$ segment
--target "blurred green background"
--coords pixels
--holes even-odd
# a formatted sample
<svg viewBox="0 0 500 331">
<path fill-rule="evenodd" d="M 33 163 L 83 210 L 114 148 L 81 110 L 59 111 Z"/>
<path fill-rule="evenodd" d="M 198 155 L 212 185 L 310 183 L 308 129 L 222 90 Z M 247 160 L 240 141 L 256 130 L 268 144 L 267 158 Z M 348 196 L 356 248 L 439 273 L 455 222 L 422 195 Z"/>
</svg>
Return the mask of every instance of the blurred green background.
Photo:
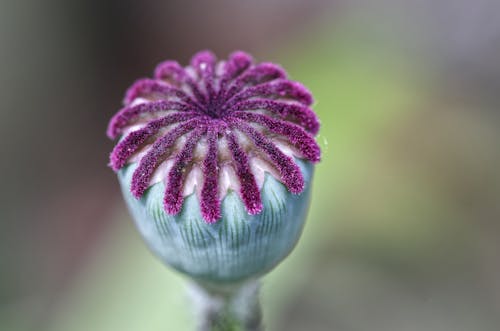
<svg viewBox="0 0 500 331">
<path fill-rule="evenodd" d="M 312 90 L 323 126 L 318 138 L 323 150 L 323 160 L 317 167 L 311 211 L 302 239 L 290 257 L 265 278 L 262 293 L 267 330 L 402 331 L 494 331 L 500 329 L 500 113 L 500 2 L 487 0 L 355 1 L 285 0 L 255 1 L 126 1 L 1 0 L 0 5 L 0 141 L 2 145 L 0 204 L 0 330 L 21 331 L 193 330 L 194 325 L 183 277 L 162 265 L 146 250 L 125 209 L 114 173 L 106 167 L 108 154 L 113 145 L 104 135 L 108 119 L 119 109 L 123 93 L 135 78 L 150 75 L 155 64 L 168 57 L 186 63 L 193 52 L 209 47 L 221 57 L 238 48 L 251 52 L 258 60 L 282 63 L 293 79 L 301 81 Z"/>
</svg>

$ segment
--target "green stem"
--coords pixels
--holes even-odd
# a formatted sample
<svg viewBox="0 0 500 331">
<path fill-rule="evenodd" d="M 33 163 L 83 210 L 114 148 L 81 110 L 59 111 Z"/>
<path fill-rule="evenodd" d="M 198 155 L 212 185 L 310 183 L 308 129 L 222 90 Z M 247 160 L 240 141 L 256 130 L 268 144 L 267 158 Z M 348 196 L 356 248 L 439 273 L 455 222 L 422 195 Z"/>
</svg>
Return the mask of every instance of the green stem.
<svg viewBox="0 0 500 331">
<path fill-rule="evenodd" d="M 241 284 L 221 285 L 217 285 L 198 282 L 192 284 L 190 292 L 197 311 L 198 327 L 198 331 L 262 331 L 262 317 L 259 299 L 259 294 L 260 282 L 253 280 Z"/>
</svg>

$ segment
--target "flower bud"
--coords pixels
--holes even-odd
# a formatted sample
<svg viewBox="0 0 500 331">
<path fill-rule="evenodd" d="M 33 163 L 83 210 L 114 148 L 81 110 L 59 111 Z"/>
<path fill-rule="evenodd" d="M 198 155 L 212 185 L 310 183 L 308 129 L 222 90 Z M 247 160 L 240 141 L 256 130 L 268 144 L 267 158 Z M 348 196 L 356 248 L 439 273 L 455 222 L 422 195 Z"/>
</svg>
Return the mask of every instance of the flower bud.
<svg viewBox="0 0 500 331">
<path fill-rule="evenodd" d="M 163 261 L 174 268 L 196 279 L 213 282 L 236 282 L 261 275 L 271 269 L 290 253 L 299 238 L 306 216 L 309 203 L 314 164 L 320 160 L 320 150 L 314 138 L 319 128 L 317 117 L 310 108 L 312 97 L 305 87 L 287 79 L 285 71 L 275 64 L 267 63 L 254 64 L 251 56 L 242 52 L 234 52 L 227 61 L 217 61 L 212 52 L 204 51 L 193 56 L 190 65 L 184 68 L 174 61 L 163 62 L 155 69 L 155 78 L 139 80 L 128 90 L 124 101 L 125 107 L 112 118 L 108 127 L 109 138 L 123 136 L 110 155 L 110 166 L 117 172 L 125 199 L 139 231 L 152 251 Z"/>
</svg>

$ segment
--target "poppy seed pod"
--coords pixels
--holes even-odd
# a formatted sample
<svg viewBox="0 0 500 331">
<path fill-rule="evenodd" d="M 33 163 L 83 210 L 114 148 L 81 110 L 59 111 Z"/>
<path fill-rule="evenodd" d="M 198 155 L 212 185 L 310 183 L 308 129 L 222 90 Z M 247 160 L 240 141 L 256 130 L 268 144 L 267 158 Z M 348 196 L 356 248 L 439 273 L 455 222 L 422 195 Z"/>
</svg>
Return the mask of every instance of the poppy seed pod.
<svg viewBox="0 0 500 331">
<path fill-rule="evenodd" d="M 139 230 L 149 247 L 162 261 L 195 279 L 215 283 L 238 282 L 264 274 L 275 266 L 290 253 L 299 238 L 306 216 L 309 203 L 314 164 L 320 160 L 320 150 L 314 138 L 319 129 L 318 119 L 311 109 L 312 97 L 305 87 L 288 79 L 283 69 L 272 63 L 255 64 L 248 54 L 241 52 L 232 53 L 227 61 L 218 61 L 210 51 L 204 51 L 195 55 L 188 66 L 182 67 L 175 61 L 162 62 L 155 70 L 154 79 L 140 79 L 128 90 L 124 102 L 125 106 L 111 119 L 107 133 L 110 138 L 122 137 L 110 155 L 110 166 L 117 172 L 124 197 Z"/>
</svg>

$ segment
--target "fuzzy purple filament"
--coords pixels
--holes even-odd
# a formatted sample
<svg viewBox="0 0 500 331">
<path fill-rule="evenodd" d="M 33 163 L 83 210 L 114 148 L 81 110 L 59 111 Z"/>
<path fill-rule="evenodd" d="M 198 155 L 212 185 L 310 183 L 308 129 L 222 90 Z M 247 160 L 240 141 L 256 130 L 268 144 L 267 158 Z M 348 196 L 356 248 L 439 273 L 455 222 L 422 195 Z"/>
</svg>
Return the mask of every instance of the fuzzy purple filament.
<svg viewBox="0 0 500 331">
<path fill-rule="evenodd" d="M 239 194 L 249 214 L 259 214 L 263 207 L 258 184 L 251 163 L 252 158 L 261 159 L 273 168 L 272 174 L 286 186 L 291 193 L 300 194 L 304 188 L 304 181 L 301 171 L 292 156 L 302 158 L 314 163 L 320 161 L 320 149 L 314 138 L 319 129 L 319 121 L 310 107 L 313 101 L 311 93 L 299 83 L 288 80 L 283 69 L 272 63 L 254 64 L 251 56 L 243 52 L 236 52 L 230 55 L 228 60 L 219 62 L 210 51 L 202 51 L 193 56 L 190 66 L 184 68 L 174 61 L 166 61 L 157 66 L 153 79 L 142 79 L 133 84 L 126 94 L 124 101 L 125 106 L 110 121 L 107 132 L 111 140 L 123 134 L 123 138 L 114 148 L 110 156 L 110 166 L 117 171 L 132 161 L 133 157 L 139 155 L 138 165 L 132 177 L 131 190 L 135 197 L 140 198 L 151 184 L 152 178 L 160 165 L 168 159 L 173 163 L 164 177 L 165 186 L 164 205 L 166 213 L 174 215 L 181 210 L 183 202 L 183 186 L 193 164 L 198 163 L 203 177 L 203 184 L 198 192 L 200 200 L 200 209 L 205 222 L 215 223 L 221 216 L 220 167 L 230 165 L 238 182 Z M 201 158 L 196 151 L 198 145 L 203 145 Z M 287 147 L 288 153 L 282 149 L 284 143 Z M 182 146 L 177 148 L 182 137 Z M 224 159 L 223 154 L 231 159 Z"/>
</svg>

